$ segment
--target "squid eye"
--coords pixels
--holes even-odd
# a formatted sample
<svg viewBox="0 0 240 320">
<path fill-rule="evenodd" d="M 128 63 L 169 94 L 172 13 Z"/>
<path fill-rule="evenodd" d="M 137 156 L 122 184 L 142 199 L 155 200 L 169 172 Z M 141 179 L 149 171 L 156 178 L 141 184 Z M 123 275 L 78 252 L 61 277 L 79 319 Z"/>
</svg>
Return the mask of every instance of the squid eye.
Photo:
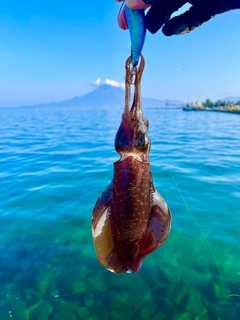
<svg viewBox="0 0 240 320">
<path fill-rule="evenodd" d="M 121 154 L 121 152 L 123 152 L 129 149 L 129 140 L 130 142 L 129 132 L 122 126 L 121 125 L 116 135 L 115 140 L 115 148 L 117 152 Z"/>
<path fill-rule="evenodd" d="M 148 135 L 144 134 L 141 134 L 139 138 L 139 141 L 142 146 L 146 145 L 150 142 L 149 141 Z"/>
<path fill-rule="evenodd" d="M 135 140 L 134 146 L 137 151 L 141 153 L 145 153 L 149 152 L 150 146 L 150 140 L 148 135 L 147 132 L 145 133 L 141 133 L 136 141 Z"/>
</svg>

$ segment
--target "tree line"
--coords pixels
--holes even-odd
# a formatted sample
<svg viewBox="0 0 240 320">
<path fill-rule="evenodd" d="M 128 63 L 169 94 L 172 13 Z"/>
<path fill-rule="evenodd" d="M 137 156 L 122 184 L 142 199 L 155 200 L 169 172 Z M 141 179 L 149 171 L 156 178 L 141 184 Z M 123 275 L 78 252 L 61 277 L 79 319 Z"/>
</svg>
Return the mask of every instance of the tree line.
<svg viewBox="0 0 240 320">
<path fill-rule="evenodd" d="M 205 99 L 207 100 L 204 102 L 203 101 L 203 106 L 207 108 L 220 107 L 224 106 L 228 107 L 233 106 L 240 105 L 240 100 L 235 103 L 231 101 L 227 101 L 219 100 L 215 102 L 213 102 L 209 99 Z"/>
</svg>

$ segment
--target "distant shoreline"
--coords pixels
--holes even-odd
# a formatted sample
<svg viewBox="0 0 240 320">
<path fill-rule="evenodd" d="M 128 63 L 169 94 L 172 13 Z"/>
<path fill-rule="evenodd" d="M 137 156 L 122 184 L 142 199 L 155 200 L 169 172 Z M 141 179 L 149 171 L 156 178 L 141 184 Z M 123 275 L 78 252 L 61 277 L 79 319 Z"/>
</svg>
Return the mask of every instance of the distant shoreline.
<svg viewBox="0 0 240 320">
<path fill-rule="evenodd" d="M 181 109 L 184 111 L 207 111 L 218 112 L 229 113 L 240 114 L 240 108 L 212 108 L 196 107 L 191 107 L 185 106 Z"/>
</svg>

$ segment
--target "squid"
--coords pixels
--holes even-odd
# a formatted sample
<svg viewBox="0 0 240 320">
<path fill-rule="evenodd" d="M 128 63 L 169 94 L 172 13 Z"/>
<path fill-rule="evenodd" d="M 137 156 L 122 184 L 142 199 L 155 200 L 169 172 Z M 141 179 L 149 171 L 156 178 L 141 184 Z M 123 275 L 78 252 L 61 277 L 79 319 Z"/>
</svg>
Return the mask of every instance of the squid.
<svg viewBox="0 0 240 320">
<path fill-rule="evenodd" d="M 115 138 L 115 149 L 120 156 L 120 159 L 114 163 L 113 178 L 108 186 L 98 199 L 93 210 L 92 221 L 92 233 L 95 249 L 100 263 L 107 269 L 118 274 L 123 273 L 134 273 L 139 270 L 145 257 L 160 247 L 166 240 L 170 231 L 171 217 L 170 209 L 163 198 L 154 187 L 150 166 L 149 155 L 151 145 L 148 130 L 149 125 L 148 120 L 144 118 L 141 99 L 141 79 L 145 64 L 142 54 L 139 66 L 135 65 L 131 66 L 132 57 L 127 58 L 125 66 L 126 71 L 125 82 L 125 104 L 120 125 Z M 131 85 L 134 86 L 133 104 L 130 108 L 131 92 Z"/>
</svg>

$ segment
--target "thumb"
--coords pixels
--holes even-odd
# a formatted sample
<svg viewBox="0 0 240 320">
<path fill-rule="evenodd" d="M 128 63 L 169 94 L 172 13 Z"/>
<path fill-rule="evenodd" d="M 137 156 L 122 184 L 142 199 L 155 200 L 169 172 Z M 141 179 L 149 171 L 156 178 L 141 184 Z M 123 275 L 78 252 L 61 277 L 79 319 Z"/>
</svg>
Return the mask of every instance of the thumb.
<svg viewBox="0 0 240 320">
<path fill-rule="evenodd" d="M 196 28 L 200 26 L 205 22 L 214 17 L 215 13 L 214 9 L 209 7 L 210 8 L 206 8 L 206 6 L 197 5 L 193 5 L 189 10 L 182 14 L 178 16 L 174 17 L 167 22 L 162 29 L 162 31 L 166 36 L 179 35 L 191 32 L 192 31 Z"/>
</svg>

